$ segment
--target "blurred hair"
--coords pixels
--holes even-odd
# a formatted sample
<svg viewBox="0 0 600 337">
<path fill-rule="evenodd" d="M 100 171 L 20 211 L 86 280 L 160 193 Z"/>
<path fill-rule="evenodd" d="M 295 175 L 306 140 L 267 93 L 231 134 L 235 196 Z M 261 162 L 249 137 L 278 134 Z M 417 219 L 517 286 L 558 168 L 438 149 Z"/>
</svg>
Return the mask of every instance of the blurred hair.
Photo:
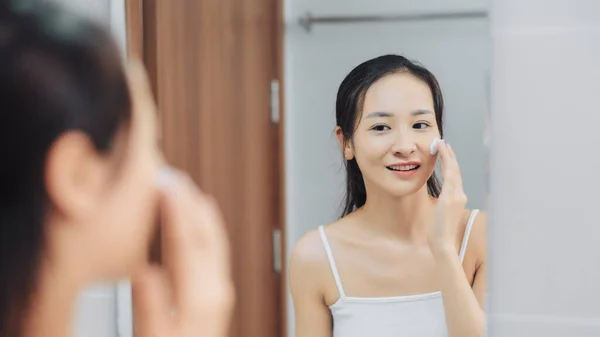
<svg viewBox="0 0 600 337">
<path fill-rule="evenodd" d="M 119 51 L 108 32 L 98 24 L 73 16 L 57 5 L 48 2 L 2 1 L 0 5 L 0 162 L 0 276 L 0 336 L 18 337 L 22 334 L 23 322 L 35 292 L 45 245 L 46 232 L 45 217 L 51 207 L 45 186 L 44 173 L 48 151 L 60 135 L 77 129 L 87 135 L 99 152 L 110 152 L 116 132 L 130 120 L 131 102 Z"/>
</svg>

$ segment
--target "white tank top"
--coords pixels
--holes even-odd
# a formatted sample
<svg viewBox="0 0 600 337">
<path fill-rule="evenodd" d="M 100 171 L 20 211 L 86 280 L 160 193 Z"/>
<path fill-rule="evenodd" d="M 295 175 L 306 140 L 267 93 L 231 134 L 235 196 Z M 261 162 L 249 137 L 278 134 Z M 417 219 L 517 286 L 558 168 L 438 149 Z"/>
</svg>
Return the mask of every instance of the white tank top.
<svg viewBox="0 0 600 337">
<path fill-rule="evenodd" d="M 447 337 L 448 335 L 441 291 L 415 295 L 386 297 L 354 297 L 346 296 L 333 257 L 332 251 L 327 239 L 323 226 L 319 226 L 319 230 L 340 297 L 335 303 L 329 306 L 333 319 L 333 337 L 363 337 L 367 336 L 386 337 L 399 337 L 403 336 L 418 337 Z M 478 210 L 474 209 L 470 214 L 459 253 L 460 260 L 463 261 L 471 229 Z"/>
</svg>

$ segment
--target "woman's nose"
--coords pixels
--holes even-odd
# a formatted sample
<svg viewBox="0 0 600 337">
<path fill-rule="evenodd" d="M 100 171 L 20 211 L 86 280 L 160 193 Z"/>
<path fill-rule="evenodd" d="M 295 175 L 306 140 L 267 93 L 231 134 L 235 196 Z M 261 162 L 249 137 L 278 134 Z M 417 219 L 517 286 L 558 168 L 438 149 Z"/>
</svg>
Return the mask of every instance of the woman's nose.
<svg viewBox="0 0 600 337">
<path fill-rule="evenodd" d="M 406 157 L 412 154 L 416 149 L 416 143 L 413 136 L 410 131 L 412 130 L 406 126 L 402 126 L 404 127 L 399 128 L 392 150 L 396 154 Z"/>
</svg>

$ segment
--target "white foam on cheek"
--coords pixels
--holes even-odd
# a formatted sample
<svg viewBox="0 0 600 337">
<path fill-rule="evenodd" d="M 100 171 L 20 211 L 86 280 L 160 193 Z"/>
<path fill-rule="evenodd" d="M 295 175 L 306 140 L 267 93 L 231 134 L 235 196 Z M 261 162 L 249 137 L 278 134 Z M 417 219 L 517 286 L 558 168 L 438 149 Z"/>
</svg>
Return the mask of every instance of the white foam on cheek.
<svg viewBox="0 0 600 337">
<path fill-rule="evenodd" d="M 430 146 L 430 153 L 431 155 L 435 155 L 436 154 L 438 150 L 437 145 L 439 144 L 440 140 L 439 138 L 435 138 L 432 142 Z"/>
</svg>

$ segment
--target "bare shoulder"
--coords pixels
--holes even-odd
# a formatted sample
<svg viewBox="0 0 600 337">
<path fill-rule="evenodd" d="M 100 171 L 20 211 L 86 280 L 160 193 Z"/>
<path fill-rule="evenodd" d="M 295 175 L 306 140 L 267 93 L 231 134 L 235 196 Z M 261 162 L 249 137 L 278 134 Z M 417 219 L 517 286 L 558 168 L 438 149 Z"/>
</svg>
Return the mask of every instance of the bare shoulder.
<svg viewBox="0 0 600 337">
<path fill-rule="evenodd" d="M 314 229 L 303 235 L 294 245 L 292 249 L 289 270 L 289 281 L 294 311 L 296 336 L 331 336 L 332 326 L 331 314 L 326 301 L 328 287 L 327 282 L 331 275 L 328 258 L 318 229 Z"/>
<path fill-rule="evenodd" d="M 291 262 L 301 267 L 309 267 L 309 268 L 317 266 L 327 262 L 327 258 L 323 243 L 318 229 L 313 229 L 302 236 L 294 245 L 291 254 Z"/>
<path fill-rule="evenodd" d="M 325 248 L 324 243 L 318 228 L 310 231 L 305 234 L 297 241 L 292 249 L 291 258 L 296 264 L 306 267 L 319 268 L 325 267 L 325 271 L 329 272 L 329 262 Z M 336 241 L 334 240 L 347 230 L 346 225 L 350 220 L 351 216 L 347 216 L 323 227 L 327 237 L 327 241 L 331 242 L 331 240 Z"/>
<path fill-rule="evenodd" d="M 475 255 L 478 265 L 484 263 L 487 255 L 487 212 L 480 211 L 476 216 L 473 223 L 470 235 L 469 242 L 469 247 Z"/>
<path fill-rule="evenodd" d="M 330 272 L 328 259 L 318 228 L 308 232 L 299 239 L 294 245 L 291 252 L 289 278 L 292 295 L 297 294 L 307 295 L 307 293 L 322 296 L 324 292 L 324 285 L 326 278 Z"/>
</svg>

